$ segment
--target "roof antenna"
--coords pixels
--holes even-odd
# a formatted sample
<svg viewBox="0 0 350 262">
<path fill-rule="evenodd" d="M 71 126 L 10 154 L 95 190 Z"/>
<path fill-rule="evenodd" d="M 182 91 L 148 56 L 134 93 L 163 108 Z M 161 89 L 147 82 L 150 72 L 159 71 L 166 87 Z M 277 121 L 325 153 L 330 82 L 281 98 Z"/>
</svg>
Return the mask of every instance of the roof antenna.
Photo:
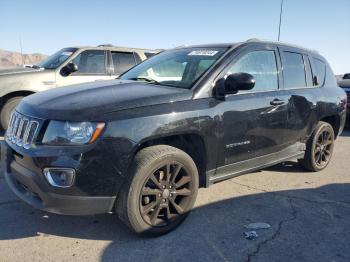
<svg viewBox="0 0 350 262">
<path fill-rule="evenodd" d="M 280 41 L 281 26 L 282 20 L 283 6 L 283 4 L 284 0 L 281 0 L 280 12 L 279 23 L 278 37 L 278 41 Z"/>
<path fill-rule="evenodd" d="M 22 67 L 24 67 L 24 59 L 22 47 L 22 41 L 21 36 L 20 34 L 19 39 L 20 50 L 22 61 Z"/>
</svg>

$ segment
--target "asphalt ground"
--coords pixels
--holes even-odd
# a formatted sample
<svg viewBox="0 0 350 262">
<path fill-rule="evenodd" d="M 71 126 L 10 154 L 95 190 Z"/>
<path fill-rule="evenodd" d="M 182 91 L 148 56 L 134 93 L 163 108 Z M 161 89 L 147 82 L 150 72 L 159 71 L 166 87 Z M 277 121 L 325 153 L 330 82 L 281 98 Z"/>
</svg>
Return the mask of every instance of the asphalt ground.
<svg viewBox="0 0 350 262">
<path fill-rule="evenodd" d="M 337 140 L 331 164 L 324 171 L 317 173 L 307 172 L 299 168 L 296 162 L 289 162 L 222 182 L 205 189 L 200 189 L 196 206 L 188 218 L 177 230 L 159 238 L 151 238 L 139 237 L 130 231 L 112 214 L 93 216 L 65 216 L 51 214 L 36 210 L 19 200 L 8 188 L 4 179 L 0 177 L 0 261 L 157 261 L 350 261 L 350 130 L 346 130 Z M 255 222 L 264 222 L 270 224 L 272 228 L 256 230 L 258 237 L 248 241 L 243 234 L 248 230 L 243 226 Z"/>
</svg>

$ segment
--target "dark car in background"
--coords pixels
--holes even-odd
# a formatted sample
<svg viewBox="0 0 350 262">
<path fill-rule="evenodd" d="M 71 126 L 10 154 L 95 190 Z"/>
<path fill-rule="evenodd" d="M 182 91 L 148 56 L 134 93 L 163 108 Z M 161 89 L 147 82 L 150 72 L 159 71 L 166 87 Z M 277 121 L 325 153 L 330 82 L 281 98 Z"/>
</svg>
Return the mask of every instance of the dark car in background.
<svg viewBox="0 0 350 262">
<path fill-rule="evenodd" d="M 338 79 L 338 85 L 346 92 L 347 96 L 347 107 L 348 119 L 347 121 L 349 125 L 350 111 L 350 73 L 347 73 L 340 77 L 340 79 Z"/>
<path fill-rule="evenodd" d="M 254 40 L 240 43 L 192 46 L 165 51 L 143 62 L 120 76 L 118 80 L 83 84 L 73 88 L 65 87 L 35 94 L 23 99 L 12 115 L 6 138 L 7 149 L 5 178 L 11 189 L 23 200 L 36 208 L 56 213 L 73 215 L 105 213 L 115 211 L 123 222 L 137 233 L 156 235 L 167 233 L 179 225 L 186 217 L 194 205 L 199 188 L 239 175 L 296 158 L 304 168 L 313 171 L 323 170 L 330 162 L 336 138 L 343 130 L 346 113 L 346 96 L 344 91 L 338 87 L 333 73 L 325 58 L 316 52 L 286 44 Z"/>
</svg>

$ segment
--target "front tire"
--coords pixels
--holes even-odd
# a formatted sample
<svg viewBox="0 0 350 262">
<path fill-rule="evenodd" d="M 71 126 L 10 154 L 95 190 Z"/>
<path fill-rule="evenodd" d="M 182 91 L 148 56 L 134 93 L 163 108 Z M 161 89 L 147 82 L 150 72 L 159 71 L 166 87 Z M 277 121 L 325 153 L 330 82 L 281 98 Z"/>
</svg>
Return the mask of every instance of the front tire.
<svg viewBox="0 0 350 262">
<path fill-rule="evenodd" d="M 4 130 L 6 130 L 8 126 L 10 118 L 12 112 L 24 97 L 22 96 L 16 96 L 18 97 L 9 98 L 11 99 L 7 100 L 3 107 L 1 111 L 0 116 L 1 125 Z"/>
<path fill-rule="evenodd" d="M 116 211 L 120 219 L 130 228 L 137 233 L 152 236 L 158 236 L 169 232 L 181 224 L 187 216 L 195 203 L 199 183 L 197 167 L 190 156 L 181 150 L 174 147 L 163 145 L 158 145 L 145 148 L 139 151 L 136 155 L 127 179 L 118 196 L 116 206 Z"/>
<path fill-rule="evenodd" d="M 326 122 L 320 121 L 317 125 L 313 133 L 309 139 L 306 145 L 306 149 L 304 158 L 298 161 L 302 167 L 308 170 L 317 172 L 323 170 L 329 163 L 331 159 L 333 153 L 335 138 L 334 131 L 331 125 Z"/>
</svg>

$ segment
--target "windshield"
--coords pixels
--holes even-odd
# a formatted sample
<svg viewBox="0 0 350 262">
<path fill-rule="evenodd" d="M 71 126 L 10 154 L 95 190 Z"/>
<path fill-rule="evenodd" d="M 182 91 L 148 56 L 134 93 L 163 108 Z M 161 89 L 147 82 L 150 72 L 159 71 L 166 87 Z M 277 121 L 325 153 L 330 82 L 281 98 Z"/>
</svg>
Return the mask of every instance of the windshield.
<svg viewBox="0 0 350 262">
<path fill-rule="evenodd" d="M 63 63 L 70 57 L 74 54 L 73 53 L 78 49 L 74 48 L 65 48 L 57 52 L 41 62 L 36 65 L 38 67 L 48 69 L 55 69 L 61 65 Z"/>
<path fill-rule="evenodd" d="M 155 84 L 159 84 L 183 88 L 191 88 L 196 81 L 219 59 L 226 50 L 226 48 L 184 48 L 182 49 L 177 49 L 164 52 L 157 55 L 145 61 L 128 71 L 120 77 L 120 79 L 127 80 L 131 80 L 149 82 Z"/>
</svg>

